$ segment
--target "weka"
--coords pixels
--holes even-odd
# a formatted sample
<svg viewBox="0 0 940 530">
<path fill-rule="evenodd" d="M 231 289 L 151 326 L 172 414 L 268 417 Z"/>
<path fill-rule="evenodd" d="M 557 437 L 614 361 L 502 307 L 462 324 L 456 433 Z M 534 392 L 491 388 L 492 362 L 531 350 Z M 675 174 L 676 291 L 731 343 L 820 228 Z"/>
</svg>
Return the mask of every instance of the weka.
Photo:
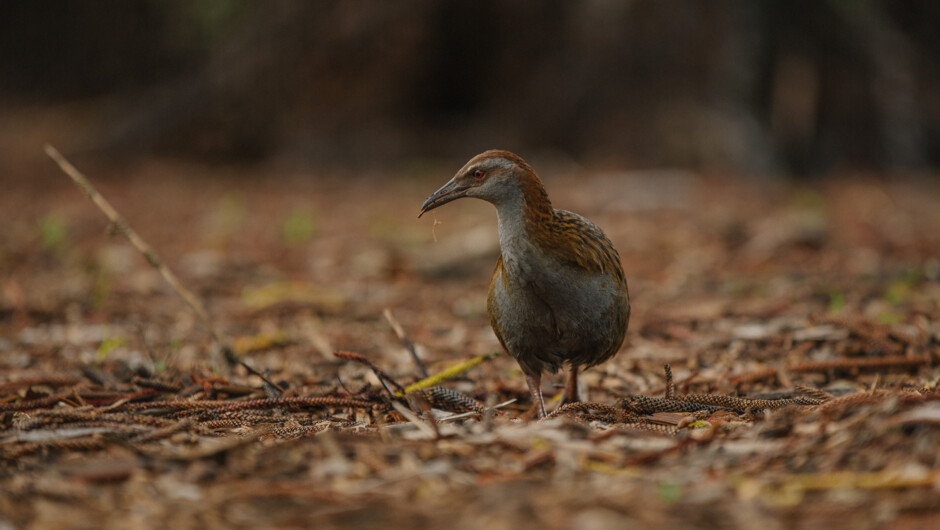
<svg viewBox="0 0 940 530">
<path fill-rule="evenodd" d="M 459 170 L 454 177 L 425 201 L 419 215 L 459 198 L 473 197 L 490 202 L 496 207 L 501 255 L 495 266 L 487 298 L 487 310 L 493 330 L 502 345 L 521 367 L 539 417 L 546 416 L 540 385 L 542 372 L 556 373 L 563 364 L 571 367 L 564 396 L 567 402 L 579 401 L 577 378 L 579 369 L 593 366 L 609 360 L 621 347 L 627 330 L 630 308 L 627 284 L 618 253 L 601 229 L 580 215 L 553 207 L 538 176 L 522 158 L 506 150 L 490 150 L 474 157 Z"/>
</svg>

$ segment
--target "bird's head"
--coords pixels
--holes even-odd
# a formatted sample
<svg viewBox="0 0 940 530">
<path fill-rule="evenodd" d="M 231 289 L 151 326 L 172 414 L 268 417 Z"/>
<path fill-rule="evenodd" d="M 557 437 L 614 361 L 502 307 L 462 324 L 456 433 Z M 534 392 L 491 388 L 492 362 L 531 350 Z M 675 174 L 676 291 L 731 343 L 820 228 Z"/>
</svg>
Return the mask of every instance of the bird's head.
<svg viewBox="0 0 940 530">
<path fill-rule="evenodd" d="M 526 188 L 536 188 L 543 191 L 541 183 L 532 168 L 519 156 L 505 150 L 489 150 L 472 158 L 458 171 L 452 179 L 426 199 L 421 208 L 419 216 L 444 204 L 463 197 L 473 197 L 485 200 L 497 205 L 508 198 L 525 195 Z"/>
</svg>

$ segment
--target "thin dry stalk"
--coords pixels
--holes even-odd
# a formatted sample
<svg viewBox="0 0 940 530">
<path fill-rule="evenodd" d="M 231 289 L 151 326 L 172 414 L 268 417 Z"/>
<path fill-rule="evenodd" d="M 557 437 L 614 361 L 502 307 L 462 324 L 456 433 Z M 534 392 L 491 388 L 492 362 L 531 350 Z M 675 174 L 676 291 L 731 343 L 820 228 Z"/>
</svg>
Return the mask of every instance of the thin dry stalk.
<svg viewBox="0 0 940 530">
<path fill-rule="evenodd" d="M 198 412 L 210 409 L 226 412 L 254 409 L 271 409 L 281 407 L 294 410 L 306 408 L 351 408 L 370 409 L 377 404 L 373 402 L 354 399 L 330 397 L 280 397 L 245 401 L 181 400 L 125 404 L 121 409 L 133 411 L 149 410 L 182 411 Z"/>
<path fill-rule="evenodd" d="M 376 365 L 370 360 L 361 354 L 354 352 L 339 350 L 333 354 L 339 358 L 356 362 L 364 365 L 370 368 L 383 385 L 391 398 L 395 394 L 386 386 L 386 382 L 392 384 L 401 395 L 406 393 L 405 389 L 386 372 Z"/>
<path fill-rule="evenodd" d="M 70 397 L 73 393 L 69 391 L 42 398 L 38 398 L 29 400 L 25 400 L 16 402 L 0 403 L 0 412 L 9 411 L 25 411 L 35 409 L 51 407 L 61 401 Z"/>
<path fill-rule="evenodd" d="M 3 394 L 32 386 L 40 386 L 57 387 L 74 385 L 82 381 L 80 378 L 69 376 L 51 374 L 47 375 L 20 379 L 0 383 L 0 394 Z"/>
<path fill-rule="evenodd" d="M 255 369 L 242 360 L 240 364 L 252 374 L 261 378 L 264 383 L 264 389 L 268 397 L 280 397 L 283 393 L 282 389 L 275 383 L 268 378 L 265 374 Z"/>
<path fill-rule="evenodd" d="M 174 290 L 206 326 L 215 344 L 219 346 L 226 360 L 231 364 L 234 359 L 234 354 L 228 344 L 220 338 L 212 319 L 200 300 L 182 284 L 176 275 L 166 265 L 159 256 L 136 232 L 108 201 L 103 197 L 86 177 L 79 171 L 52 146 L 47 144 L 44 148 L 45 153 L 56 162 L 62 171 L 72 179 L 75 183 L 94 203 L 104 213 L 119 232 L 127 238 L 130 242 L 144 257 L 149 264 L 154 267 Z"/>
<path fill-rule="evenodd" d="M 383 314 L 397 336 L 411 356 L 419 371 L 422 378 L 426 378 L 430 375 L 418 355 L 414 344 L 409 338 L 401 324 L 394 316 L 389 308 L 385 308 Z"/>
<path fill-rule="evenodd" d="M 406 420 L 415 426 L 430 439 L 436 439 L 439 433 L 433 428 L 402 404 L 396 401 L 392 401 L 391 404 L 395 411 L 402 415 Z"/>
</svg>

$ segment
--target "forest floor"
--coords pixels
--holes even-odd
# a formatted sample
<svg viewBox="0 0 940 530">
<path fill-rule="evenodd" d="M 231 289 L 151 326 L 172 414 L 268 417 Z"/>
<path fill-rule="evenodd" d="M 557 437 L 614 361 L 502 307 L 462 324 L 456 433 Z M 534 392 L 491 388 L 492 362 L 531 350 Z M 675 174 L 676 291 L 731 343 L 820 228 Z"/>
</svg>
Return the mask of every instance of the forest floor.
<svg viewBox="0 0 940 530">
<path fill-rule="evenodd" d="M 229 367 L 213 349 L 208 330 L 163 279 L 49 159 L 9 172 L 2 182 L 0 252 L 0 528 L 235 528 L 306 527 L 593 528 L 666 526 L 688 528 L 940 528 L 940 178 L 845 174 L 807 183 L 665 171 L 608 172 L 535 160 L 556 206 L 584 214 L 604 229 L 622 256 L 634 307 L 628 337 L 619 355 L 581 377 L 590 404 L 534 422 L 519 366 L 500 350 L 484 311 L 485 292 L 498 251 L 494 209 L 479 201 L 458 201 L 417 220 L 419 205 L 460 166 L 399 168 L 362 174 L 266 168 L 226 169 L 160 161 L 108 164 L 74 161 L 209 309 L 221 336 L 244 362 Z M 431 388 L 398 395 L 398 389 L 423 379 L 407 340 L 430 375 L 475 358 L 479 363 Z M 562 376 L 544 381 L 546 396 L 557 394 Z M 400 340 L 385 314 L 397 321 L 407 341 Z"/>
</svg>

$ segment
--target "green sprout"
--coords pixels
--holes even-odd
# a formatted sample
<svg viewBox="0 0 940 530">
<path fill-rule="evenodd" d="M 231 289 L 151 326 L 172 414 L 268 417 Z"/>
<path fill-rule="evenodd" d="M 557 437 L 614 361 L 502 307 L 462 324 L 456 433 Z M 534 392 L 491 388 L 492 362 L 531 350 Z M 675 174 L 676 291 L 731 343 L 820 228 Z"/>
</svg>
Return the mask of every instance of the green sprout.
<svg viewBox="0 0 940 530">
<path fill-rule="evenodd" d="M 287 244 L 293 246 L 302 244 L 306 242 L 313 236 L 316 226 L 315 220 L 311 214 L 304 210 L 297 209 L 291 212 L 283 222 L 281 226 L 281 237 Z"/>
<path fill-rule="evenodd" d="M 39 232 L 40 240 L 44 248 L 57 254 L 63 253 L 68 234 L 67 224 L 62 216 L 56 213 L 48 213 L 39 220 Z"/>
<path fill-rule="evenodd" d="M 100 363 L 106 360 L 112 351 L 127 344 L 127 340 L 121 336 L 112 336 L 114 337 L 109 337 L 103 340 L 96 353 L 96 360 Z"/>
</svg>

